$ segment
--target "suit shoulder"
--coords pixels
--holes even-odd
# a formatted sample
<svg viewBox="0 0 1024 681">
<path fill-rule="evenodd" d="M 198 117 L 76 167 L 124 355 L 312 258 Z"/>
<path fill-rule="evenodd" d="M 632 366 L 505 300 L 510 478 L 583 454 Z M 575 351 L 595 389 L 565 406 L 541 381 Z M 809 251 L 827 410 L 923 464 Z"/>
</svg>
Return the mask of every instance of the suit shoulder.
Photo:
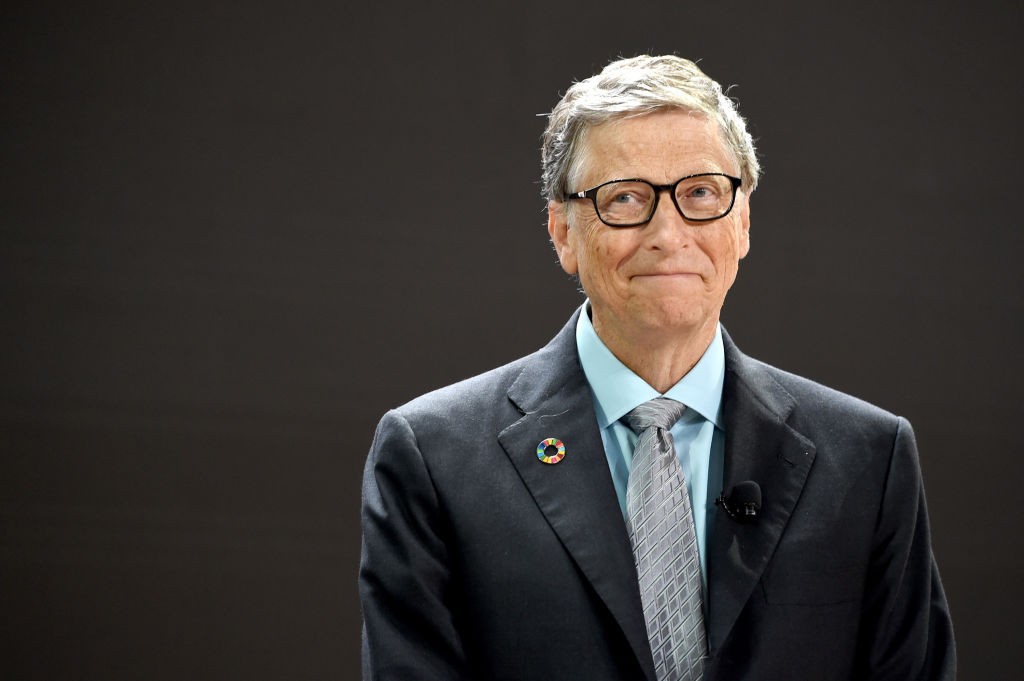
<svg viewBox="0 0 1024 681">
<path fill-rule="evenodd" d="M 471 416 L 495 410 L 497 406 L 508 402 L 507 391 L 522 371 L 523 365 L 530 359 L 531 355 L 423 394 L 394 409 L 412 422 L 442 416 L 446 419 Z"/>
<path fill-rule="evenodd" d="M 862 399 L 815 381 L 746 356 L 744 360 L 757 368 L 759 373 L 773 381 L 791 395 L 799 412 L 807 416 L 829 419 L 839 424 L 841 419 L 851 422 L 863 423 L 874 423 L 887 429 L 895 429 L 901 418 L 885 409 Z"/>
<path fill-rule="evenodd" d="M 528 405 L 583 375 L 576 358 L 575 331 L 577 316 L 573 315 L 558 334 L 547 344 L 534 352 L 501 366 L 424 394 L 392 410 L 385 419 L 396 418 L 405 422 L 422 441 L 429 439 L 444 443 L 475 437 L 491 438 L 524 415 Z"/>
</svg>

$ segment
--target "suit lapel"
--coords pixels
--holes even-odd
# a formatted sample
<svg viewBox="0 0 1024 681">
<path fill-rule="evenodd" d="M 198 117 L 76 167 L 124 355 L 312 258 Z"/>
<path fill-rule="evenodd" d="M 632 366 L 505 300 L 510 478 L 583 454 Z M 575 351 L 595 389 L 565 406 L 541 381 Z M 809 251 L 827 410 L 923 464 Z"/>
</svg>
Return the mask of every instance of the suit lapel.
<svg viewBox="0 0 1024 681">
<path fill-rule="evenodd" d="M 621 627 L 648 678 L 655 678 L 641 605 L 632 552 L 616 496 L 595 415 L 590 391 L 579 363 L 575 342 L 576 314 L 552 342 L 526 362 L 524 369 L 509 391 L 509 397 L 524 415 L 500 433 L 498 439 L 531 495 L 569 554 Z M 538 443 L 550 437 L 562 440 L 566 450 L 565 458 L 557 464 L 542 464 L 536 453 Z"/>
<path fill-rule="evenodd" d="M 765 371 L 763 366 L 741 354 L 726 334 L 726 371 L 722 409 L 725 440 L 723 487 L 727 493 L 737 483 L 748 480 L 756 481 L 762 489 L 762 508 L 756 523 L 740 524 L 718 511 L 710 538 L 708 563 L 710 598 L 709 643 L 713 657 L 727 637 L 768 563 L 799 498 L 815 456 L 815 445 L 785 423 L 794 405 L 793 398 Z"/>
</svg>

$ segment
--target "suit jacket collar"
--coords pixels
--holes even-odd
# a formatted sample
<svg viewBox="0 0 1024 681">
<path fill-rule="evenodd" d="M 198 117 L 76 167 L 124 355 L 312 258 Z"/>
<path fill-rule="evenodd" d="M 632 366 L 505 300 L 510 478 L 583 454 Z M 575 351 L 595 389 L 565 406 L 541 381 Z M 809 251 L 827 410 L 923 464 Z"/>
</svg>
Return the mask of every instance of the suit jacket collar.
<svg viewBox="0 0 1024 681">
<path fill-rule="evenodd" d="M 621 628 L 649 680 L 655 679 L 631 548 L 611 478 L 589 388 L 579 362 L 575 341 L 578 310 L 550 343 L 525 361 L 522 371 L 507 393 L 523 416 L 501 432 L 497 438 L 553 530 Z M 765 366 L 743 355 L 723 330 L 726 353 L 726 372 L 722 409 L 725 438 L 724 490 L 744 480 L 754 480 L 762 487 L 762 509 L 757 523 L 743 526 L 719 512 L 709 535 L 708 555 L 709 611 L 707 626 L 712 657 L 721 648 L 763 572 L 800 495 L 815 454 L 814 444 L 785 423 L 796 402 L 772 377 Z M 567 453 L 559 464 L 546 465 L 537 458 L 538 443 L 550 437 L 563 441 Z"/>
</svg>

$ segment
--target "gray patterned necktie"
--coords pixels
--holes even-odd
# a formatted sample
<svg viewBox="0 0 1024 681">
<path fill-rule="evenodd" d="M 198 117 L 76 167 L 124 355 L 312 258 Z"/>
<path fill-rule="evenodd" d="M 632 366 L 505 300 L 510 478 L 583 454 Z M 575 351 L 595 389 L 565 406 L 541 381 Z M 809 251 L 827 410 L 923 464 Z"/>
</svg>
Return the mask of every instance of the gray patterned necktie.
<svg viewBox="0 0 1024 681">
<path fill-rule="evenodd" d="M 637 407 L 622 418 L 639 436 L 634 452 L 627 490 L 627 523 L 637 568 L 642 603 L 658 681 L 699 681 L 703 676 L 703 666 L 707 648 L 701 596 L 702 586 L 699 557 L 689 495 L 669 430 L 686 410 L 685 405 L 667 398 L 656 398 Z"/>
</svg>

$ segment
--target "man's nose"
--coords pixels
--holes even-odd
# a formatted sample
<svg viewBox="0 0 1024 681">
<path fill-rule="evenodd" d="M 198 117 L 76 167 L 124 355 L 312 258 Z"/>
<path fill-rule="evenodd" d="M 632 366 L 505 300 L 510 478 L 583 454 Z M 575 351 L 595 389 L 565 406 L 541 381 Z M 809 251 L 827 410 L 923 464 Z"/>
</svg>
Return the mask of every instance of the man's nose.
<svg viewBox="0 0 1024 681">
<path fill-rule="evenodd" d="M 676 206 L 668 189 L 659 189 L 659 200 L 654 212 L 647 226 L 648 237 L 651 241 L 652 246 L 662 248 L 685 247 L 692 239 L 693 225 L 686 220 Z"/>
</svg>

